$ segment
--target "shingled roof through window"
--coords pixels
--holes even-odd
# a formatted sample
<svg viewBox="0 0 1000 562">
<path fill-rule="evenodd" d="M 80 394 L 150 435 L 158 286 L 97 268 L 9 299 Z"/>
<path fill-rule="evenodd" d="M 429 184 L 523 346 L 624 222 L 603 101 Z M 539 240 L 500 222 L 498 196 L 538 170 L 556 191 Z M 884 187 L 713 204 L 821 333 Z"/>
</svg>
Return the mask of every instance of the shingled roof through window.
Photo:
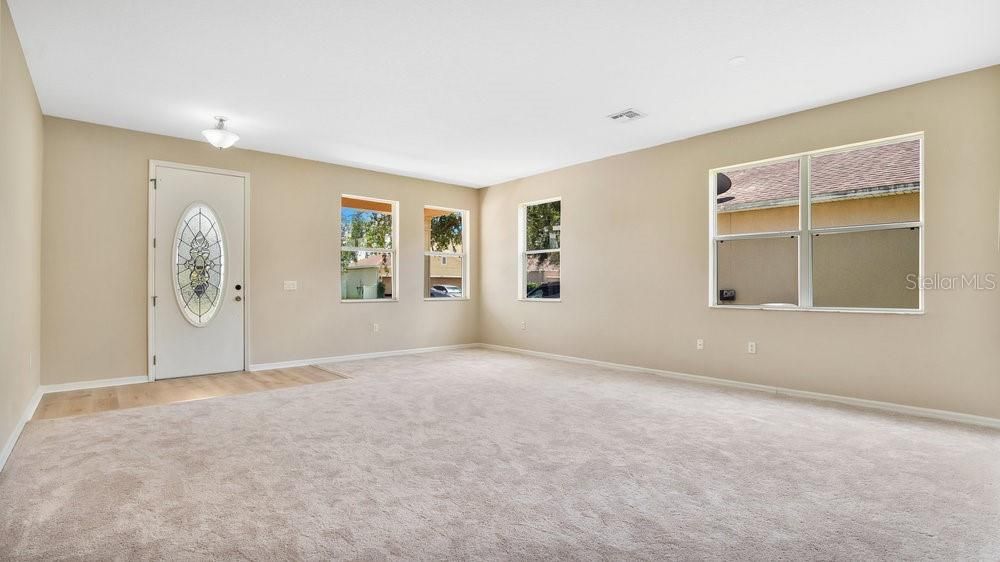
<svg viewBox="0 0 1000 562">
<path fill-rule="evenodd" d="M 372 254 L 364 258 L 360 259 L 353 263 L 347 266 L 347 269 L 359 269 L 378 268 L 382 269 L 384 274 L 391 275 L 391 260 L 387 259 L 383 262 L 384 254 Z"/>
<path fill-rule="evenodd" d="M 919 190 L 920 166 L 920 140 L 909 140 L 897 143 L 861 148 L 853 150 L 816 156 L 811 159 L 811 196 L 814 201 L 819 201 L 913 192 Z M 718 205 L 718 211 L 723 212 L 797 204 L 799 189 L 799 160 L 788 161 L 762 165 L 726 172 L 733 186 L 725 195 L 734 199 Z"/>
</svg>

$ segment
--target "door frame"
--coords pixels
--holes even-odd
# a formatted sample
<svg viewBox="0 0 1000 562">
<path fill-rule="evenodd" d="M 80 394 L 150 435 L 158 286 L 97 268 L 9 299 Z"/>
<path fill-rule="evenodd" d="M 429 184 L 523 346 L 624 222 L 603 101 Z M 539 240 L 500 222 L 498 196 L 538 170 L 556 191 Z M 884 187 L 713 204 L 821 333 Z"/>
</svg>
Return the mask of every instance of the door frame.
<svg viewBox="0 0 1000 562">
<path fill-rule="evenodd" d="M 244 313 L 243 320 L 243 343 L 244 347 L 243 370 L 249 367 L 250 353 L 249 322 L 251 300 L 250 295 L 251 289 L 248 282 L 250 258 L 249 230 L 250 218 L 250 174 L 245 172 L 151 159 L 149 165 L 147 188 L 148 193 L 147 286 L 147 378 L 151 382 L 156 380 L 154 358 L 156 352 L 155 341 L 155 312 L 153 303 L 155 294 L 155 255 L 154 242 L 156 227 L 156 170 L 157 166 L 243 178 L 244 215 L 243 240 L 244 264 L 242 280 Z"/>
</svg>

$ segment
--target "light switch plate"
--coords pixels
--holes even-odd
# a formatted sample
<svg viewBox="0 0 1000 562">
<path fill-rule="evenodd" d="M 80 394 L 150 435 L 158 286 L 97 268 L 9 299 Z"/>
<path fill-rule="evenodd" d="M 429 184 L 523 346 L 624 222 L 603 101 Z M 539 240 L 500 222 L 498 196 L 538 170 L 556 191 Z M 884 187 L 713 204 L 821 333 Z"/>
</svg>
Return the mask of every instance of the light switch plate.
<svg viewBox="0 0 1000 562">
<path fill-rule="evenodd" d="M 287 280 L 285 281 L 284 282 L 284 290 L 287 291 L 293 291 L 297 290 L 297 281 L 292 280 L 292 281 Z"/>
</svg>

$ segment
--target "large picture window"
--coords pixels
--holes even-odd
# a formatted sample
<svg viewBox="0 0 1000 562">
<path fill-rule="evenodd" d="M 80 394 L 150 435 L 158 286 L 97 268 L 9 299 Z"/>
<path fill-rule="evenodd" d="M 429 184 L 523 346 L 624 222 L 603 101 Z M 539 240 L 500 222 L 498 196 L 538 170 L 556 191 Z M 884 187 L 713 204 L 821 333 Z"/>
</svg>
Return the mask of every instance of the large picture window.
<svg viewBox="0 0 1000 562">
<path fill-rule="evenodd" d="M 721 307 L 790 308 L 812 310 L 918 311 L 923 309 L 921 284 L 914 281 L 922 274 L 923 253 L 922 183 L 922 135 L 912 135 L 783 157 L 762 162 L 716 169 L 710 172 L 712 266 L 710 305 Z"/>
<path fill-rule="evenodd" d="M 424 210 L 424 298 L 429 299 L 468 299 L 468 273 L 467 237 L 468 211 L 427 206 Z"/>
<path fill-rule="evenodd" d="M 522 204 L 519 209 L 519 298 L 529 300 L 541 300 L 558 301 L 561 297 L 560 289 L 561 271 L 561 199 L 556 198 Z"/>
<path fill-rule="evenodd" d="M 341 225 L 341 297 L 343 301 L 368 301 L 395 300 L 397 292 L 397 227 L 398 202 L 349 195 L 342 195 L 340 219 Z"/>
</svg>

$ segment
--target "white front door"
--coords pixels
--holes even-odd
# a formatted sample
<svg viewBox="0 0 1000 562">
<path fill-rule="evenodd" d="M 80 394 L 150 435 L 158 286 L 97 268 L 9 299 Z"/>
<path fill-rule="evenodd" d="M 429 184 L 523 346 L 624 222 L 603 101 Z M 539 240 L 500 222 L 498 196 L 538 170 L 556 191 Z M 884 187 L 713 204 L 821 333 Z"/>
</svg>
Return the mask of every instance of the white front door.
<svg viewBox="0 0 1000 562">
<path fill-rule="evenodd" d="M 157 379 L 244 370 L 244 321 L 245 308 L 244 265 L 245 237 L 245 177 L 223 172 L 195 170 L 164 163 L 154 163 L 151 171 L 155 186 L 152 192 L 154 249 L 153 278 L 153 371 Z"/>
</svg>

